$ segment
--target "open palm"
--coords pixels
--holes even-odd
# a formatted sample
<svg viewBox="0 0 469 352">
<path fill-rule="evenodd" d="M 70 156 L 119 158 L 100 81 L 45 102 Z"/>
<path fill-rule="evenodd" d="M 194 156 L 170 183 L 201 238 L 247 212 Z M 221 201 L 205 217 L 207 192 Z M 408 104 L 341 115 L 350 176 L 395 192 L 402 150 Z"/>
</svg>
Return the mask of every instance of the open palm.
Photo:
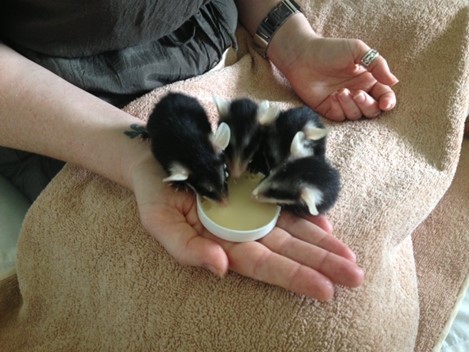
<svg viewBox="0 0 469 352">
<path fill-rule="evenodd" d="M 220 276 L 224 276 L 228 270 L 271 284 L 283 287 L 294 292 L 322 300 L 330 299 L 334 291 L 334 284 L 340 284 L 351 287 L 359 286 L 363 280 L 363 271 L 356 265 L 353 252 L 343 243 L 326 232 L 320 225 L 325 223 L 323 218 L 300 218 L 286 212 L 282 214 L 276 227 L 265 237 L 258 241 L 235 243 L 217 238 L 206 230 L 198 219 L 194 194 L 190 191 L 178 190 L 162 183 L 157 170 L 152 170 L 153 166 L 149 165 L 146 169 L 139 172 L 136 194 L 142 224 L 165 248 L 181 264 L 205 267 Z"/>
</svg>

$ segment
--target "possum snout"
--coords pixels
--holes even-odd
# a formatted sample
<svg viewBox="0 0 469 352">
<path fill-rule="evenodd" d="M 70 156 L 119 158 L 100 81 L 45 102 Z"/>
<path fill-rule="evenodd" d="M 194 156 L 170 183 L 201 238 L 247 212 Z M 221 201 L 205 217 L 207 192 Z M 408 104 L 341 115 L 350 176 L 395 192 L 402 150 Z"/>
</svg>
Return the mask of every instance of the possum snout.
<svg viewBox="0 0 469 352">
<path fill-rule="evenodd" d="M 233 159 L 233 160 L 229 162 L 230 176 L 231 177 L 235 179 L 239 179 L 243 173 L 247 170 L 248 165 L 248 161 L 244 161 L 239 157 L 237 157 Z"/>
</svg>

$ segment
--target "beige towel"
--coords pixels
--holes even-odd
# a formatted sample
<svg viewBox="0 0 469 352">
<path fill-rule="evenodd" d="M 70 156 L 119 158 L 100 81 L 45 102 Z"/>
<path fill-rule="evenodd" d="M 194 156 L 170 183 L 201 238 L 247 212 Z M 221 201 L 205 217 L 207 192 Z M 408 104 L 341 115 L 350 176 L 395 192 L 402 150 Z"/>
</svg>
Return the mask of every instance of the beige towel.
<svg viewBox="0 0 469 352">
<path fill-rule="evenodd" d="M 469 180 L 469 139 L 466 139 L 463 145 L 460 163 L 454 180 L 450 188 L 433 212 L 418 228 L 413 235 L 414 250 L 419 290 L 420 312 L 419 332 L 416 351 L 431 351 L 433 347 L 440 346 L 444 339 L 456 312 L 457 304 L 469 285 Z"/>
<path fill-rule="evenodd" d="M 468 78 L 469 9 L 466 0 L 450 1 L 341 1 L 320 0 L 301 4 L 314 27 L 324 35 L 361 38 L 384 55 L 401 82 L 397 87 L 398 105 L 394 111 L 374 120 L 328 124 L 332 129 L 329 140 L 328 158 L 341 170 L 343 187 L 339 201 L 330 213 L 335 233 L 357 253 L 359 263 L 366 271 L 365 284 L 357 289 L 339 288 L 332 303 L 321 303 L 232 273 L 222 280 L 200 268 L 182 267 L 140 226 L 133 196 L 130 192 L 87 171 L 68 165 L 41 195 L 27 215 L 18 247 L 17 275 L 0 282 L 0 345 L 4 351 L 395 351 L 427 351 L 438 345 L 469 268 L 468 232 L 461 222 L 468 222 L 467 199 L 467 181 L 458 181 L 454 190 L 438 205 L 450 186 L 458 164 L 469 97 Z M 249 36 L 241 28 L 239 32 L 240 50 L 235 63 L 229 67 L 157 90 L 129 105 L 126 110 L 144 120 L 153 105 L 168 90 L 183 91 L 198 97 L 215 118 L 215 109 L 211 101 L 212 92 L 227 97 L 249 96 L 255 99 L 269 99 L 282 106 L 292 106 L 300 103 L 287 84 L 271 65 L 251 51 Z M 468 178 L 467 161 L 461 174 Z"/>
</svg>

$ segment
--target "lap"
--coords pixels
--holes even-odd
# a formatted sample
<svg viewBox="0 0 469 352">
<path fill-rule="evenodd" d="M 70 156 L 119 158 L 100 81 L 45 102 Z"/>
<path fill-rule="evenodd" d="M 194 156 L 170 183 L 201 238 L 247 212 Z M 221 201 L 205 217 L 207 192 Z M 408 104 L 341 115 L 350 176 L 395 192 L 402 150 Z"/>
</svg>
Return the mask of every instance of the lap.
<svg viewBox="0 0 469 352">
<path fill-rule="evenodd" d="M 0 178 L 0 255 L 0 274 L 6 271 L 15 265 L 16 253 L 16 245 L 24 217 L 30 205 L 30 203 L 22 193 L 10 182 L 0 175 Z"/>
<path fill-rule="evenodd" d="M 40 193 L 47 185 L 56 174 L 60 171 L 64 164 L 62 161 L 31 153 L 4 147 L 0 147 L 0 176 L 7 180 L 31 203 L 35 200 Z"/>
</svg>

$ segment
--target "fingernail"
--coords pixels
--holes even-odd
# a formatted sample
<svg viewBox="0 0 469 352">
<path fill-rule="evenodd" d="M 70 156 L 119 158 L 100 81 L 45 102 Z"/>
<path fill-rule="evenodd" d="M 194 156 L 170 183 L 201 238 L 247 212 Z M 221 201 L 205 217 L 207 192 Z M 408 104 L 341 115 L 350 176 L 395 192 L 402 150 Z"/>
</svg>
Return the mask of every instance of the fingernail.
<svg viewBox="0 0 469 352">
<path fill-rule="evenodd" d="M 350 259 L 354 262 L 356 263 L 357 261 L 357 256 L 351 249 L 349 252 Z"/>
<path fill-rule="evenodd" d="M 329 301 L 333 299 L 335 290 L 334 284 L 330 281 L 328 279 L 325 283 L 324 281 L 323 290 L 323 296 L 320 298 L 319 299 L 323 301 Z"/>
<path fill-rule="evenodd" d="M 361 92 L 357 94 L 353 97 L 354 101 L 358 102 L 359 103 L 364 103 L 366 99 L 366 98 L 363 92 Z"/>
<path fill-rule="evenodd" d="M 350 91 L 346 88 L 342 88 L 339 93 L 341 97 L 346 97 L 350 95 Z"/>
<path fill-rule="evenodd" d="M 351 283 L 351 287 L 354 288 L 359 287 L 363 282 L 365 277 L 365 273 L 363 269 L 358 267 L 355 272 L 354 282 Z"/>
<path fill-rule="evenodd" d="M 391 110 L 393 107 L 394 109 L 395 103 L 396 102 L 390 102 L 386 104 L 383 110 Z"/>
</svg>

